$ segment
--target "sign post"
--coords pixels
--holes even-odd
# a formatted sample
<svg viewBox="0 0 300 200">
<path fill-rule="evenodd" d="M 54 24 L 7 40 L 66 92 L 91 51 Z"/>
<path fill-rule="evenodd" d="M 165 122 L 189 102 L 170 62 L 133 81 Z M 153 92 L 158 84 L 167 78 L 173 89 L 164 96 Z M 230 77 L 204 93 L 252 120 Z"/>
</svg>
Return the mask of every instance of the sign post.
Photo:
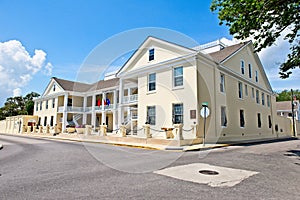
<svg viewBox="0 0 300 200">
<path fill-rule="evenodd" d="M 210 113 L 210 111 L 208 107 L 208 102 L 203 102 L 202 104 L 202 108 L 200 112 L 201 117 L 205 118 L 204 119 L 204 123 L 203 138 L 203 146 L 205 146 L 205 142 L 206 130 L 206 119 L 209 115 Z"/>
</svg>

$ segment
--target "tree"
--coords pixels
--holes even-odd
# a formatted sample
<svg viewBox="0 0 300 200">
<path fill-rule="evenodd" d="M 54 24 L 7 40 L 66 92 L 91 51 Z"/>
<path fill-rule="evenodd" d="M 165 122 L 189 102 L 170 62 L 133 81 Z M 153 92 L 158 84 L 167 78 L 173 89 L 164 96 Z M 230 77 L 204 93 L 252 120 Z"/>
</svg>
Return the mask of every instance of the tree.
<svg viewBox="0 0 300 200">
<path fill-rule="evenodd" d="M 220 25 L 224 24 L 229 27 L 230 34 L 234 35 L 238 39 L 246 39 L 250 37 L 254 37 L 254 46 L 256 51 L 258 52 L 267 47 L 273 45 L 278 37 L 282 35 L 284 30 L 289 29 L 291 30 L 283 36 L 290 44 L 290 51 L 285 62 L 280 65 L 280 77 L 284 79 L 289 77 L 292 73 L 291 69 L 300 68 L 300 42 L 299 38 L 300 34 L 299 32 L 300 26 L 300 0 L 223 0 L 213 0 L 210 9 L 214 12 L 218 12 L 218 17 L 220 21 Z"/>
<path fill-rule="evenodd" d="M 23 97 L 22 96 L 12 97 L 7 98 L 6 102 L 4 103 L 4 107 L 0 108 L 0 120 L 5 119 L 5 117 L 11 116 L 22 115 L 32 115 L 34 110 L 34 105 L 33 98 L 41 96 L 38 93 L 32 92 Z"/>
<path fill-rule="evenodd" d="M 289 90 L 284 90 L 282 91 L 277 93 L 276 101 L 291 101 L 292 97 L 291 91 Z M 300 100 L 300 91 L 298 88 L 297 90 L 293 90 L 293 95 L 297 97 L 295 98 L 298 100 Z"/>
</svg>

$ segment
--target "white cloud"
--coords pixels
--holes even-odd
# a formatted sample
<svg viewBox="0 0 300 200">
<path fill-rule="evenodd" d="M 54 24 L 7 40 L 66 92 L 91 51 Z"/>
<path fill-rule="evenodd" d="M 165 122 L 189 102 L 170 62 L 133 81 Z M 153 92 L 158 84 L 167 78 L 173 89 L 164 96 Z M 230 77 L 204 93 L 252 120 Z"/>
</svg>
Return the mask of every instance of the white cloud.
<svg viewBox="0 0 300 200">
<path fill-rule="evenodd" d="M 16 40 L 11 40 L 4 42 L 0 42 L 0 88 L 1 92 L 0 96 L 0 100 L 6 99 L 8 96 L 15 95 L 19 96 L 22 95 L 22 88 L 26 87 L 28 84 L 39 71 L 46 75 L 51 75 L 52 71 L 52 64 L 46 61 L 46 53 L 42 50 L 35 50 L 33 55 L 31 56 L 21 42 Z"/>
<path fill-rule="evenodd" d="M 19 88 L 17 88 L 13 90 L 13 97 L 20 96 L 21 96 L 22 92 L 23 91 Z"/>
</svg>

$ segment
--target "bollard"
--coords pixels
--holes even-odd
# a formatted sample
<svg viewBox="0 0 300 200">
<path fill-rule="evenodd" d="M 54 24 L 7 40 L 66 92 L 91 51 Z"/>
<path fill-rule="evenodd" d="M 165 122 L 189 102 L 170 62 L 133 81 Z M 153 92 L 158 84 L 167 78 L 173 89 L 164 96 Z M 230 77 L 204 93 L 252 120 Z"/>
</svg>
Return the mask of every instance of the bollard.
<svg viewBox="0 0 300 200">
<path fill-rule="evenodd" d="M 181 140 L 183 140 L 182 129 L 183 125 L 181 124 L 174 124 L 175 130 L 175 132 L 176 134 L 174 139 Z"/>
<path fill-rule="evenodd" d="M 126 130 L 125 125 L 121 125 L 120 128 L 121 137 L 126 137 Z"/>
<path fill-rule="evenodd" d="M 50 132 L 50 126 L 48 124 L 46 127 L 46 134 L 49 134 Z"/>
<path fill-rule="evenodd" d="M 100 125 L 100 135 L 103 136 L 107 136 L 107 125 Z"/>
<path fill-rule="evenodd" d="M 197 124 L 193 125 L 191 125 L 192 129 L 192 134 L 195 135 L 195 138 L 201 138 L 201 136 L 199 130 L 199 125 Z"/>
<path fill-rule="evenodd" d="M 30 134 L 31 132 L 31 127 L 29 126 L 27 126 L 27 134 Z"/>
<path fill-rule="evenodd" d="M 92 127 L 91 125 L 86 125 L 85 128 L 85 135 L 91 135 Z"/>
<path fill-rule="evenodd" d="M 152 136 L 150 132 L 150 125 L 149 124 L 145 124 L 143 127 L 144 129 L 144 133 L 147 139 L 148 138 L 152 138 Z"/>
<path fill-rule="evenodd" d="M 39 126 L 39 133 L 43 133 L 43 127 L 41 126 Z"/>
</svg>

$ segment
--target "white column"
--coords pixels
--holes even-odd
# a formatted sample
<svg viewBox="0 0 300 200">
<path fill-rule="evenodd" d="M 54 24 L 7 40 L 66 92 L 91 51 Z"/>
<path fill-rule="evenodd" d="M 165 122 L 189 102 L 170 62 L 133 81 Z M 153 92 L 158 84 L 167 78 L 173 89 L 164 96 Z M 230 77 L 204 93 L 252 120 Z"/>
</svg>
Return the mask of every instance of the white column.
<svg viewBox="0 0 300 200">
<path fill-rule="evenodd" d="M 83 115 L 82 124 L 86 124 L 87 118 L 86 107 L 87 109 L 87 96 L 84 96 L 83 101 Z"/>
<path fill-rule="evenodd" d="M 113 95 L 114 95 L 113 100 L 113 109 L 116 109 L 117 107 L 117 90 L 114 90 Z"/>
<path fill-rule="evenodd" d="M 92 112 L 91 121 L 93 122 L 91 122 L 95 129 L 96 125 L 96 114 L 95 110 L 96 100 L 96 94 L 93 94 L 92 99 Z"/>
<path fill-rule="evenodd" d="M 67 121 L 67 110 L 68 98 L 68 94 L 67 92 L 64 96 L 64 106 L 63 113 L 62 128 L 63 133 L 66 129 Z"/>
<path fill-rule="evenodd" d="M 120 81 L 119 88 L 119 101 L 118 116 L 118 125 L 120 128 L 121 123 L 122 124 L 124 116 L 122 104 L 124 96 L 124 90 L 123 79 L 120 78 L 119 81 Z"/>
<path fill-rule="evenodd" d="M 103 103 L 106 101 L 106 93 L 103 93 L 102 96 L 102 121 L 101 119 L 102 122 L 101 124 L 102 126 L 104 122 L 107 126 L 106 122 L 106 118 L 105 105 L 107 103 Z"/>
<path fill-rule="evenodd" d="M 113 130 L 116 130 L 118 127 L 118 121 L 117 117 L 118 113 L 117 110 L 113 110 Z"/>
</svg>

